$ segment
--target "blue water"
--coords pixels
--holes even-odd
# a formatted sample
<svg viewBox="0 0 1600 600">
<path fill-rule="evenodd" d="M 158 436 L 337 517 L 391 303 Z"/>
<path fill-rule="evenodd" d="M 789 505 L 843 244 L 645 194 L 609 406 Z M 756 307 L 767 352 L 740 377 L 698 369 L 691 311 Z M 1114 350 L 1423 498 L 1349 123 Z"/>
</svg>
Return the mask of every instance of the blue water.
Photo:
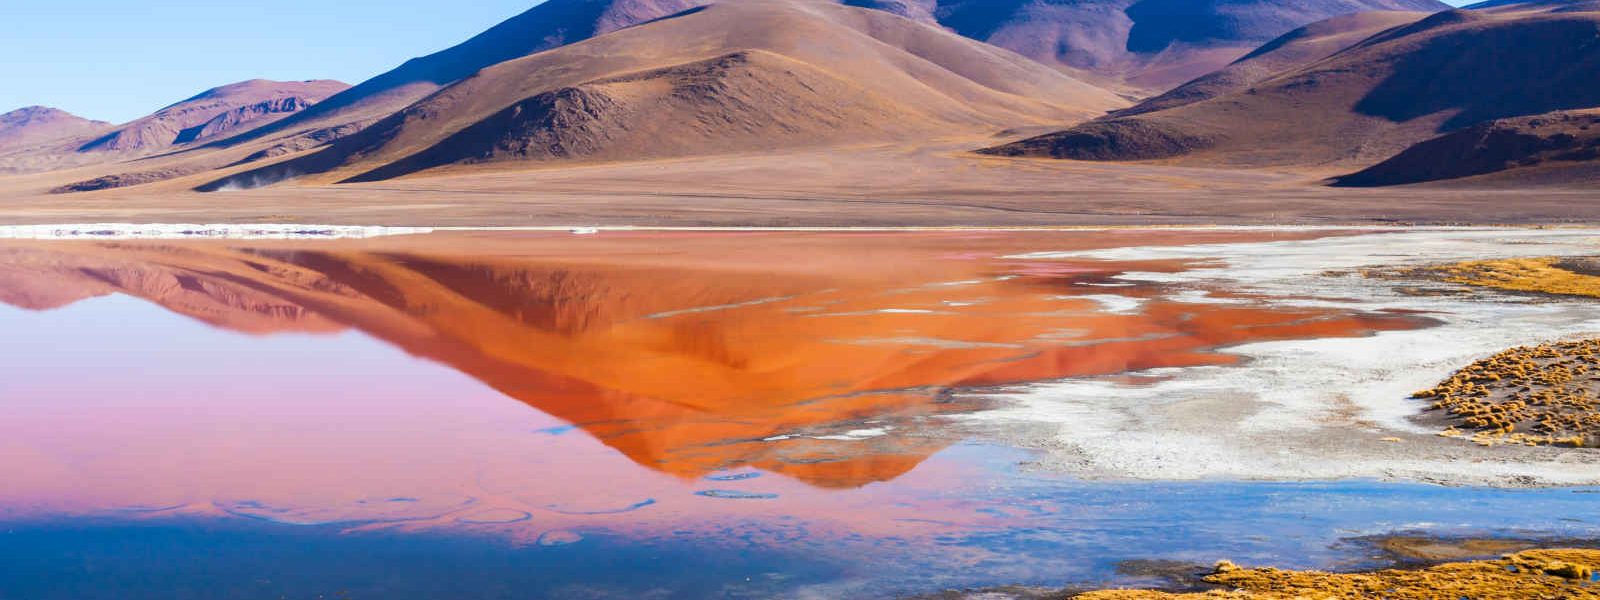
<svg viewBox="0 0 1600 600">
<path fill-rule="evenodd" d="M 1014 472 L 997 474 L 992 497 L 973 497 L 973 510 L 1007 518 L 1016 525 L 985 530 L 953 526 L 930 543 L 909 539 L 812 535 L 804 521 L 730 522 L 725 529 L 646 538 L 591 532 L 565 545 L 520 544 L 478 533 L 371 531 L 210 518 L 40 520 L 6 523 L 0 539 L 0 597 L 7 600 L 185 598 L 639 598 L 894 597 L 952 589 L 1014 584 L 1049 586 L 1159 585 L 1163 582 L 1118 573 L 1118 563 L 1132 559 L 1168 559 L 1206 565 L 1219 559 L 1296 568 L 1357 569 L 1387 562 L 1362 537 L 1401 533 L 1448 536 L 1502 536 L 1560 541 L 1600 538 L 1597 489 L 1507 490 L 1364 482 L 1290 483 L 1216 482 L 1088 482 Z M 1016 451 L 963 444 L 934 459 L 1015 465 Z"/>
<path fill-rule="evenodd" d="M 399 599 L 479 598 L 487 599 L 620 597 L 641 598 L 769 597 L 790 587 L 834 578 L 839 570 L 823 561 L 766 553 L 643 544 L 631 540 L 595 537 L 565 547 L 514 546 L 481 537 L 386 533 L 342 534 L 336 529 L 275 526 L 258 522 L 203 520 L 154 524 L 107 521 L 13 525 L 0 534 L 0 598 L 22 600 L 169 599 L 173 600 L 382 598 Z M 782 564 L 782 578 L 763 577 Z"/>
</svg>

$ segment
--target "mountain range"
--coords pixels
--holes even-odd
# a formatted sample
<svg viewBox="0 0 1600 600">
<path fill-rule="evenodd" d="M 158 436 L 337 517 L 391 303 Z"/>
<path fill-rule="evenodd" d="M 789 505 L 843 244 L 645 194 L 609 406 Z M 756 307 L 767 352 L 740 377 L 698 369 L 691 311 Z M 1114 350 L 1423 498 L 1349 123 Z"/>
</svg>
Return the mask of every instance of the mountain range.
<svg viewBox="0 0 1600 600">
<path fill-rule="evenodd" d="M 1239 167 L 1323 166 L 1335 168 L 1366 167 L 1406 152 L 1405 164 L 1458 160 L 1463 156 L 1429 153 L 1444 146 L 1431 140 L 1488 121 L 1600 106 L 1600 13 L 1593 2 L 1536 2 L 1436 13 L 1396 26 L 1414 16 L 1381 17 L 1370 15 L 1328 21 L 1288 34 L 1226 68 L 1135 106 L 1064 130 L 984 150 L 1001 156 L 1039 156 L 1094 161 L 1167 160 L 1185 164 Z M 1332 34 L 1360 41 L 1324 56 L 1303 50 L 1308 42 Z M 1418 182 L 1431 177 L 1346 177 L 1344 183 Z M 1516 155 L 1502 166 L 1476 169 L 1484 173 L 1519 168 Z M 1443 175 L 1451 170 L 1433 168 L 1429 171 Z"/>
<path fill-rule="evenodd" d="M 260 187 L 292 180 L 302 186 L 367 183 L 405 177 L 496 173 L 520 169 L 875 147 L 949 147 L 984 164 L 1020 169 L 1044 159 L 1241 171 L 1292 169 L 1320 185 L 1366 187 L 1465 179 L 1490 185 L 1499 180 L 1565 185 L 1593 177 L 1592 108 L 1600 107 L 1600 2 L 1593 0 L 1494 1 L 1457 11 L 1433 0 L 911 0 L 548 0 L 456 46 L 415 59 L 354 86 L 332 81 L 277 82 L 254 80 L 214 88 L 126 124 L 112 125 L 37 106 L 0 115 L 0 172 L 61 194 L 174 182 L 160 189 L 212 191 Z"/>
</svg>

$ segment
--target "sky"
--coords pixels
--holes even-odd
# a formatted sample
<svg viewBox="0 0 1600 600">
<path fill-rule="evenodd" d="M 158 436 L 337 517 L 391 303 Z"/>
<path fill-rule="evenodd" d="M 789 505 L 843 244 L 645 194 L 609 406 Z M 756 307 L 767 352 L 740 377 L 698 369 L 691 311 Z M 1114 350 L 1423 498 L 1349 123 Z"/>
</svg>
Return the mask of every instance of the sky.
<svg viewBox="0 0 1600 600">
<path fill-rule="evenodd" d="M 281 80 L 336 79 L 355 84 L 412 58 L 446 48 L 537 4 L 540 0 L 281 0 L 246 2 L 223 0 L 0 0 L 0 113 L 28 105 L 52 106 L 92 119 L 124 123 L 215 86 L 256 78 Z M 1474 0 L 1447 0 L 1459 6 Z"/>
<path fill-rule="evenodd" d="M 90 119 L 126 122 L 215 86 L 256 78 L 283 80 L 336 79 L 354 84 L 399 65 L 407 59 L 447 48 L 537 4 L 539 0 L 278 0 L 243 2 L 231 0 L 0 0 L 0 113 L 28 105 L 50 105 Z"/>
</svg>

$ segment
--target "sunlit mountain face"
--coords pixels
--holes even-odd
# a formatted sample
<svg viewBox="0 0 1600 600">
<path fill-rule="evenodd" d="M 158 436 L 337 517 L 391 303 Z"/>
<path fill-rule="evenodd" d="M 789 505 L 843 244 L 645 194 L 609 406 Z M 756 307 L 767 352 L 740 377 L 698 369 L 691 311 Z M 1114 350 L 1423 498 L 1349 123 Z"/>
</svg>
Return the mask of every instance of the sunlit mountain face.
<svg viewBox="0 0 1600 600">
<path fill-rule="evenodd" d="M 817 487 L 845 489 L 898 478 L 954 440 L 938 432 L 939 416 L 970 410 L 978 401 L 963 390 L 1053 379 L 1231 362 L 1218 348 L 1250 341 L 1357 335 L 1418 325 L 1407 317 L 1306 309 L 1270 309 L 1228 302 L 1228 290 L 1213 290 L 1209 301 L 1175 300 L 1157 284 L 1125 284 L 1111 278 L 1127 272 L 1169 273 L 1202 266 L 1181 262 L 1111 262 L 1082 259 L 1022 260 L 1008 257 L 1032 251 L 1260 239 L 1270 232 L 1007 234 L 629 234 L 590 239 L 551 235 L 485 235 L 366 242 L 44 243 L 9 242 L 0 247 L 0 300 L 30 310 L 54 310 L 107 294 L 132 296 L 221 329 L 254 335 L 358 332 L 420 358 L 442 364 L 583 432 L 647 469 L 687 479 L 744 467 L 781 474 Z"/>
</svg>

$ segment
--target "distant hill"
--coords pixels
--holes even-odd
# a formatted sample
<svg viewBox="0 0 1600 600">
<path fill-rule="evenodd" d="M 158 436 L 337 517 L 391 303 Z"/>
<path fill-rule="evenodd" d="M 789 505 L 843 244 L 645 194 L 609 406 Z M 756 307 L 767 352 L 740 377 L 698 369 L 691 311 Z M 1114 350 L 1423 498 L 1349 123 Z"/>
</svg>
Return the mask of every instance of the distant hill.
<svg viewBox="0 0 1600 600">
<path fill-rule="evenodd" d="M 1151 112 L 1100 119 L 1058 132 L 986 150 L 991 154 L 1099 160 L 1164 160 L 1224 166 L 1270 166 L 1363 167 L 1382 161 L 1416 143 L 1488 120 L 1599 106 L 1600 100 L 1600 13 L 1545 5 L 1541 8 L 1515 7 L 1442 13 L 1381 33 L 1324 59 L 1271 75 L 1245 88 Z"/>
<path fill-rule="evenodd" d="M 96 135 L 110 128 L 110 123 L 86 119 L 55 108 L 39 106 L 31 106 L 0 114 L 0 150 L 24 148 L 58 139 Z"/>
<path fill-rule="evenodd" d="M 997 130 L 1008 126 L 1081 120 L 1126 104 L 1119 97 L 1010 52 L 970 40 L 936 27 L 883 12 L 844 6 L 823 0 L 745 0 L 721 3 L 486 68 L 311 156 L 215 182 L 208 189 L 275 181 L 291 175 L 332 172 L 337 179 L 357 181 L 384 179 L 442 166 L 514 161 L 627 160 L 756 151 L 813 145 L 861 143 Z"/>
<path fill-rule="evenodd" d="M 303 110 L 349 87 L 341 82 L 324 80 L 297 82 L 280 82 L 257 79 L 214 88 L 160 110 L 150 115 L 123 125 L 78 147 L 79 152 L 149 152 L 176 145 L 198 142 L 254 128 Z"/>
</svg>

